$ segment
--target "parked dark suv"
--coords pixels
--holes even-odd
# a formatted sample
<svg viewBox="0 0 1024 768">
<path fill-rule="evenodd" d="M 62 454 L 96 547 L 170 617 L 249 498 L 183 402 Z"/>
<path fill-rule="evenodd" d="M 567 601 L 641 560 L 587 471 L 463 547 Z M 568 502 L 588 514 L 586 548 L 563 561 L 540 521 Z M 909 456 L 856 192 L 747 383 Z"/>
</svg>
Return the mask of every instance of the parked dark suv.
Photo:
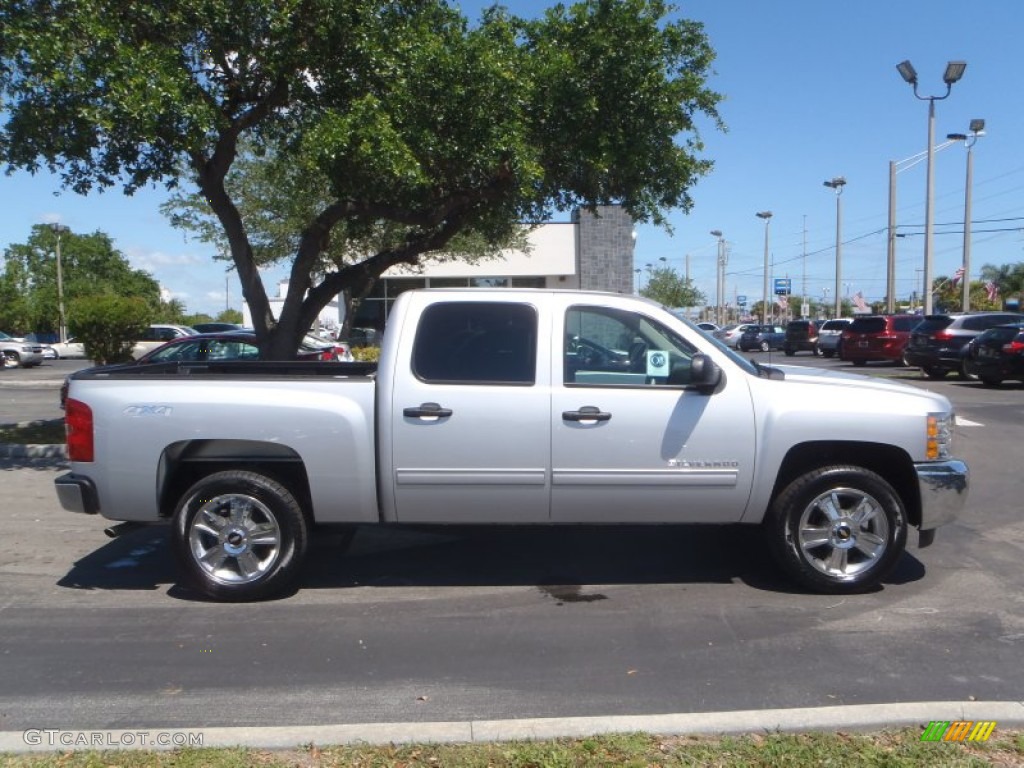
<svg viewBox="0 0 1024 768">
<path fill-rule="evenodd" d="M 996 326 L 983 332 L 964 347 L 963 372 L 965 376 L 976 376 L 987 386 L 997 386 L 1006 379 L 1024 381 L 1024 321 L 1011 324 Z"/>
<path fill-rule="evenodd" d="M 856 366 L 863 366 L 870 361 L 886 361 L 902 363 L 903 353 L 913 330 L 923 319 L 918 315 L 867 315 L 856 317 L 847 329 L 843 330 L 840 357 Z"/>
<path fill-rule="evenodd" d="M 792 356 L 799 351 L 808 351 L 817 356 L 821 354 L 818 345 L 818 322 L 810 320 L 795 320 L 787 323 L 783 348 L 785 355 Z"/>
<path fill-rule="evenodd" d="M 934 379 L 942 378 L 951 371 L 959 371 L 962 377 L 966 377 L 962 369 L 962 347 L 985 330 L 996 326 L 1024 320 L 1024 315 L 1010 312 L 978 312 L 943 315 L 927 315 L 914 330 L 904 352 L 904 360 L 907 365 L 918 366 L 927 377 Z"/>
</svg>

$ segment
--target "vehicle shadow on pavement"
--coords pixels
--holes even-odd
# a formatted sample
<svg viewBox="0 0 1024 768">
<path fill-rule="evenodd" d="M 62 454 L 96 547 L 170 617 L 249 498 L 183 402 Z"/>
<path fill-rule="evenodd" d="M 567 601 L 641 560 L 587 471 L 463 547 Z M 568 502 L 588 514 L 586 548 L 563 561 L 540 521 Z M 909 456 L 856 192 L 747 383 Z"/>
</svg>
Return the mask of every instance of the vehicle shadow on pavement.
<svg viewBox="0 0 1024 768">
<path fill-rule="evenodd" d="M 58 586 L 71 589 L 128 591 L 145 590 L 157 590 L 174 585 L 177 579 L 176 565 L 172 556 L 170 545 L 169 525 L 143 527 L 114 539 L 75 562 L 67 574 L 57 582 Z"/>
<path fill-rule="evenodd" d="M 762 532 L 755 526 L 662 526 L 471 527 L 403 529 L 360 528 L 348 552 L 342 555 L 325 541 L 311 548 L 301 588 L 424 586 L 534 586 L 566 602 L 599 599 L 572 589 L 591 584 L 726 584 L 738 581 L 756 589 L 782 593 L 803 593 L 782 575 L 766 549 Z M 924 565 L 908 552 L 884 584 L 908 583 L 924 577 Z"/>
<path fill-rule="evenodd" d="M 782 575 L 766 551 L 760 530 L 753 526 L 695 526 L 447 527 L 441 528 L 361 527 L 347 550 L 331 532 L 316 530 L 297 590 L 358 588 L 531 586 L 560 603 L 595 602 L 607 597 L 586 585 L 667 584 L 729 584 L 737 581 L 755 589 L 785 594 L 804 593 Z M 126 591 L 167 589 L 169 598 L 204 601 L 204 596 L 177 584 L 177 569 L 171 552 L 169 526 L 147 526 L 116 538 L 80 559 L 57 584 L 68 589 Z M 915 582 L 925 575 L 924 565 L 908 552 L 884 584 L 893 585 Z"/>
</svg>

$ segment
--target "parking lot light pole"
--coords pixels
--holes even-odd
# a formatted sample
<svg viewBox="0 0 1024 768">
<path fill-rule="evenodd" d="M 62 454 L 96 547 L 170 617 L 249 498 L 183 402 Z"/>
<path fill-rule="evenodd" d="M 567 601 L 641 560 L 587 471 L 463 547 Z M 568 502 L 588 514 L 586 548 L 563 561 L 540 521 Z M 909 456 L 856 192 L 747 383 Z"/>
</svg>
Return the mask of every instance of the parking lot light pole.
<svg viewBox="0 0 1024 768">
<path fill-rule="evenodd" d="M 842 273 L 841 250 L 841 229 L 842 219 L 841 196 L 843 189 L 847 182 L 844 177 L 835 177 L 824 182 L 824 186 L 831 188 L 836 192 L 836 244 L 835 291 L 834 318 L 840 318 L 842 309 L 840 288 Z"/>
<path fill-rule="evenodd" d="M 756 212 L 756 216 L 764 220 L 765 224 L 764 251 L 763 300 L 762 315 L 762 324 L 767 325 L 769 321 L 768 318 L 769 276 L 769 225 L 772 215 L 771 211 Z"/>
<path fill-rule="evenodd" d="M 61 239 L 61 234 L 65 232 L 70 232 L 69 227 L 55 223 L 49 225 L 56 236 L 56 243 L 55 252 L 59 318 L 58 327 L 59 342 L 63 344 L 67 341 L 67 329 L 65 311 L 62 272 Z"/>
<path fill-rule="evenodd" d="M 918 92 L 918 80 L 916 71 L 909 60 L 905 60 L 896 66 L 902 78 L 912 86 L 915 97 L 929 102 L 928 122 L 927 151 L 925 230 L 923 292 L 923 315 L 931 315 L 933 310 L 932 283 L 934 194 L 934 137 L 935 101 L 947 98 L 950 94 L 952 85 L 962 77 L 966 67 L 966 61 L 948 61 L 943 80 L 947 88 L 946 93 L 940 96 L 921 96 Z"/>
<path fill-rule="evenodd" d="M 723 234 L 721 230 L 711 230 L 710 234 L 718 239 L 718 247 L 716 263 L 716 322 L 720 327 L 724 325 L 723 320 L 723 309 L 722 311 L 724 289 L 725 243 Z"/>
<path fill-rule="evenodd" d="M 969 128 L 970 134 L 948 134 L 947 139 L 953 141 L 963 141 L 967 149 L 967 156 L 965 192 L 964 226 L 962 276 L 962 311 L 967 312 L 970 308 L 971 241 L 971 202 L 973 167 L 973 146 L 979 137 L 984 135 L 985 120 L 981 119 L 972 119 Z"/>
</svg>

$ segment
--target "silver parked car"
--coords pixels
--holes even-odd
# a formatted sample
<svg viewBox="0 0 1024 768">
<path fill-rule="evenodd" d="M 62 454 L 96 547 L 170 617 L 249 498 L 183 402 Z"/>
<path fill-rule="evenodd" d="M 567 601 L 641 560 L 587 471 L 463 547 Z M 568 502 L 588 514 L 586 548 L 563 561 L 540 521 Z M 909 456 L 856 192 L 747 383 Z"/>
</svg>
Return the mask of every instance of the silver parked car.
<svg viewBox="0 0 1024 768">
<path fill-rule="evenodd" d="M 0 351 L 2 351 L 4 367 L 21 367 L 26 368 L 41 365 L 44 359 L 43 345 L 20 338 L 12 337 L 0 331 Z"/>
<path fill-rule="evenodd" d="M 718 339 L 727 346 L 738 350 L 739 341 L 745 331 L 749 328 L 756 327 L 756 324 L 751 324 L 733 324 L 727 325 L 712 333 L 713 336 Z"/>
<path fill-rule="evenodd" d="M 825 322 L 819 329 L 818 348 L 824 357 L 829 358 L 836 356 L 839 352 L 842 340 L 842 334 L 854 321 L 850 318 L 836 318 Z"/>
</svg>

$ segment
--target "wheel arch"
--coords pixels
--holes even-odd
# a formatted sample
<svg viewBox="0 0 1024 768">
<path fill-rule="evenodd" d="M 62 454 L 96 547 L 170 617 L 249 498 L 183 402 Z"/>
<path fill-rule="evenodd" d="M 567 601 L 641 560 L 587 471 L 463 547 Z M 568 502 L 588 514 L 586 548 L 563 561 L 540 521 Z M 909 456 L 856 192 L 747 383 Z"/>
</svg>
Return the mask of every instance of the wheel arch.
<svg viewBox="0 0 1024 768">
<path fill-rule="evenodd" d="M 788 451 L 779 469 L 768 505 L 770 507 L 780 493 L 797 478 L 818 468 L 830 465 L 848 464 L 861 467 L 877 474 L 890 484 L 903 502 L 909 523 L 914 526 L 919 526 L 921 521 L 920 491 L 912 459 L 904 450 L 896 446 L 869 442 L 847 441 L 813 441 L 794 446 Z"/>
<path fill-rule="evenodd" d="M 179 441 L 166 447 L 161 456 L 158 473 L 157 490 L 161 517 L 168 518 L 173 515 L 178 500 L 192 485 L 210 474 L 227 470 L 244 470 L 262 474 L 284 485 L 296 499 L 309 523 L 314 522 L 310 485 L 305 465 L 298 453 L 288 446 L 273 442 L 246 440 L 204 440 Z"/>
</svg>

